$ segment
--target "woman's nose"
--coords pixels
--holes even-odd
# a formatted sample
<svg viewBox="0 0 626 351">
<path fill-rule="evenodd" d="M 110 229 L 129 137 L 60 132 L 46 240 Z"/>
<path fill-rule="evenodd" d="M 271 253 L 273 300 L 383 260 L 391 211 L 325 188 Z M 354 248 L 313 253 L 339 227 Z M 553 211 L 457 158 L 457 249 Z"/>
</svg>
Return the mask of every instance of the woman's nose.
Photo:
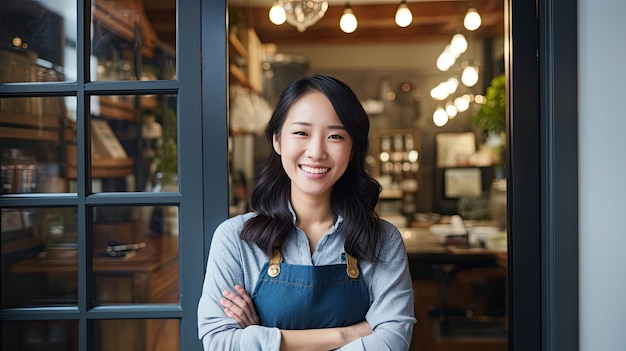
<svg viewBox="0 0 626 351">
<path fill-rule="evenodd" d="M 326 157 L 326 150 L 324 140 L 324 138 L 311 138 L 308 144 L 307 151 L 307 156 L 313 159 L 322 159 Z"/>
</svg>

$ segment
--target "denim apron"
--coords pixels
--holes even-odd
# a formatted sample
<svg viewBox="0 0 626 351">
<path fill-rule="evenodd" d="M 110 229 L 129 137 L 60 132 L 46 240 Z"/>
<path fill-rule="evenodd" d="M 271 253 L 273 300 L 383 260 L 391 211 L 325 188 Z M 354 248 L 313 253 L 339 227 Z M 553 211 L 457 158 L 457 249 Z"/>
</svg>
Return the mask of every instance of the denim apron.
<svg viewBox="0 0 626 351">
<path fill-rule="evenodd" d="M 325 265 L 321 266 L 295 265 L 283 263 L 279 249 L 274 249 L 272 256 L 262 269 L 252 298 L 262 326 L 294 330 L 311 329 L 346 326 L 363 321 L 370 305 L 368 288 L 360 272 L 356 259 L 346 253 L 342 254 L 346 264 Z"/>
</svg>

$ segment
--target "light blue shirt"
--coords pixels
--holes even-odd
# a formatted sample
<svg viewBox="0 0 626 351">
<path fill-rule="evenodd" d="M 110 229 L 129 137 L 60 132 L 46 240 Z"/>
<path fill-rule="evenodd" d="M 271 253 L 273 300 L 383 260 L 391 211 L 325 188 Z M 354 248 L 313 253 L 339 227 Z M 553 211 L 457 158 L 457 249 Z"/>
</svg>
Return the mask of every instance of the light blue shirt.
<svg viewBox="0 0 626 351">
<path fill-rule="evenodd" d="M 257 350 L 280 350 L 281 335 L 279 329 L 254 325 L 242 329 L 235 320 L 226 316 L 219 301 L 223 290 L 228 289 L 233 291 L 236 284 L 242 285 L 252 297 L 261 269 L 270 258 L 255 244 L 240 240 L 240 232 L 244 222 L 255 214 L 249 213 L 228 219 L 218 226 L 214 234 L 210 249 L 203 289 L 198 308 L 198 320 L 199 336 L 203 343 L 205 351 L 224 350 L 252 351 Z M 381 351 L 385 350 L 394 351 L 408 350 L 415 321 L 413 293 L 406 251 L 401 234 L 395 226 L 383 220 L 380 233 L 382 245 L 379 256 L 379 262 L 359 261 L 361 271 L 368 286 L 371 304 L 365 318 L 373 330 L 372 334 L 354 341 L 338 349 L 344 351 L 360 350 Z M 341 255 L 344 251 L 344 235 L 340 228 L 343 218 L 339 216 L 333 227 L 321 238 L 312 256 L 306 234 L 297 228 L 286 238 L 281 247 L 284 262 L 291 264 L 306 265 L 326 265 L 342 263 Z"/>
</svg>

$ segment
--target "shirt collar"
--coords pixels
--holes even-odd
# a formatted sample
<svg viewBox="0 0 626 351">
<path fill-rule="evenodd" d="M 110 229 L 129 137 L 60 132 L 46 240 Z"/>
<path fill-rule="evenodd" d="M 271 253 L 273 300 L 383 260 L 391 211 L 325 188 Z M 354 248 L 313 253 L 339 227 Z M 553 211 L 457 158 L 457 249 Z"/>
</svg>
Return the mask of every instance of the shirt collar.
<svg viewBox="0 0 626 351">
<path fill-rule="evenodd" d="M 332 232 L 337 232 L 340 227 L 343 221 L 343 217 L 339 214 L 338 214 L 334 224 Z M 288 208 L 292 216 L 292 222 L 295 227 L 296 221 L 296 215 L 290 202 L 288 202 Z"/>
</svg>

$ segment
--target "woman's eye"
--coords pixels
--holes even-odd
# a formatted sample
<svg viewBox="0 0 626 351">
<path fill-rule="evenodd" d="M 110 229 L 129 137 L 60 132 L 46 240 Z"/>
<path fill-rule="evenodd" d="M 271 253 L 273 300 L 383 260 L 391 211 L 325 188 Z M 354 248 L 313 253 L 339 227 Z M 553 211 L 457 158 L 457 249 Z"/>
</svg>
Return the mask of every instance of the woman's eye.
<svg viewBox="0 0 626 351">
<path fill-rule="evenodd" d="M 333 139 L 338 140 L 344 139 L 345 138 L 341 135 L 331 135 L 330 134 L 329 139 Z"/>
<path fill-rule="evenodd" d="M 294 135 L 301 136 L 306 136 L 307 134 L 306 132 L 302 131 L 297 131 L 293 133 Z"/>
</svg>

